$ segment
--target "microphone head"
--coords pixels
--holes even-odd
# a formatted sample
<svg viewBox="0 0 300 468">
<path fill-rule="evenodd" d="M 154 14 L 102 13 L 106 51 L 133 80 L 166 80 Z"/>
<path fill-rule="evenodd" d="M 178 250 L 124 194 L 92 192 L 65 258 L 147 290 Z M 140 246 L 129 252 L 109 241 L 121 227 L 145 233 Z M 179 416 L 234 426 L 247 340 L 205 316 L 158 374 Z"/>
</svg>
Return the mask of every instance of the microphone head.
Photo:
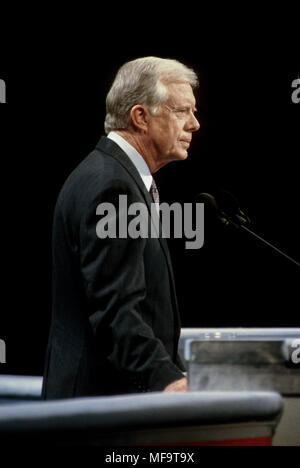
<svg viewBox="0 0 300 468">
<path fill-rule="evenodd" d="M 230 192 L 226 190 L 220 190 L 216 196 L 220 210 L 233 221 L 239 223 L 237 224 L 243 225 L 250 224 L 250 218 L 241 210 L 239 202 L 235 196 Z"/>
<path fill-rule="evenodd" d="M 196 198 L 197 201 L 205 204 L 205 211 L 209 221 L 215 220 L 219 221 L 227 226 L 231 225 L 236 228 L 239 228 L 239 226 L 249 224 L 250 220 L 248 216 L 240 209 L 239 203 L 235 196 L 228 191 L 224 190 L 219 190 L 221 191 L 217 192 L 216 198 L 212 195 L 208 193 L 200 193 Z"/>
<path fill-rule="evenodd" d="M 217 202 L 214 196 L 208 193 L 203 192 L 203 193 L 198 194 L 198 195 L 195 200 L 201 203 L 204 203 L 205 207 L 205 212 L 206 216 L 208 216 L 209 221 L 211 221 L 215 220 L 220 222 L 223 224 L 228 224 L 227 220 L 223 215 L 223 214 L 220 210 Z"/>
<path fill-rule="evenodd" d="M 216 198 L 217 198 L 220 209 L 230 216 L 234 216 L 240 212 L 240 208 L 238 200 L 237 200 L 233 194 L 226 190 L 220 190 L 217 194 Z"/>
<path fill-rule="evenodd" d="M 196 200 L 201 203 L 204 203 L 207 208 L 213 213 L 217 214 L 218 210 L 218 206 L 215 197 L 208 193 L 207 193 L 204 192 L 197 195 Z"/>
</svg>

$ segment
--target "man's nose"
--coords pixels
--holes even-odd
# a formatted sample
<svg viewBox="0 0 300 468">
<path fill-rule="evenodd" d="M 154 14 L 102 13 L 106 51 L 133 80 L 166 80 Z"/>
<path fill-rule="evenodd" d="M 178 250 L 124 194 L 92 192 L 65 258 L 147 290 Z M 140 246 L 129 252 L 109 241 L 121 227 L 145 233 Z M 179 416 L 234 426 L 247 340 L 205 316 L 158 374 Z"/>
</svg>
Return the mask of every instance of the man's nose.
<svg viewBox="0 0 300 468">
<path fill-rule="evenodd" d="M 188 130 L 192 132 L 198 131 L 200 127 L 200 123 L 199 122 L 193 113 L 191 113 L 190 119 L 189 119 L 187 124 L 188 126 Z"/>
</svg>

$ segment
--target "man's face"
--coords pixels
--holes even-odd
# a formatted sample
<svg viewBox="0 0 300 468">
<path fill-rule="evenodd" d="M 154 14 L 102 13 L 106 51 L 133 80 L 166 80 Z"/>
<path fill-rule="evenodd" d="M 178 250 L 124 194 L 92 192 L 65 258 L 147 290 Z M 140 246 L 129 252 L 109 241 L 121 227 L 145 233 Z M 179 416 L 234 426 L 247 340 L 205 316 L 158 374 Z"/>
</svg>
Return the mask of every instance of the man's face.
<svg viewBox="0 0 300 468">
<path fill-rule="evenodd" d="M 194 114 L 196 110 L 195 105 L 195 99 L 192 88 L 189 83 L 172 83 L 165 86 L 168 88 L 168 98 L 166 102 L 161 105 L 157 115 L 150 117 L 148 135 L 150 139 L 154 158 L 160 161 L 163 165 L 171 161 L 187 159 L 188 151 L 192 137 L 192 133 L 201 127 Z"/>
</svg>

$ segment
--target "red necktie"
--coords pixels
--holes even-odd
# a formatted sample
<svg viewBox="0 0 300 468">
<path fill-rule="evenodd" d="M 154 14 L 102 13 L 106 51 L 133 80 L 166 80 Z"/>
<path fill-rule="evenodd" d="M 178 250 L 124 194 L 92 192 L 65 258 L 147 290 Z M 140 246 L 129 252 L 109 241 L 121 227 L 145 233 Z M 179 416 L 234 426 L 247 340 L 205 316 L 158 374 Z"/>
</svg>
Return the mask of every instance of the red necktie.
<svg viewBox="0 0 300 468">
<path fill-rule="evenodd" d="M 156 206 L 156 209 L 159 216 L 159 193 L 155 182 L 153 178 L 152 183 L 150 189 L 150 193 Z"/>
</svg>

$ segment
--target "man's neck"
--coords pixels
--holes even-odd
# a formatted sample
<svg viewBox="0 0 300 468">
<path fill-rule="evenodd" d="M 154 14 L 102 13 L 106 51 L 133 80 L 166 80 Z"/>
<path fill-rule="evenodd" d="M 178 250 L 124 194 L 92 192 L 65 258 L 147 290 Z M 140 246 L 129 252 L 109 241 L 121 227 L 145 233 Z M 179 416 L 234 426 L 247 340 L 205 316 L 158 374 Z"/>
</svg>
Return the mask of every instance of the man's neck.
<svg viewBox="0 0 300 468">
<path fill-rule="evenodd" d="M 153 156 L 152 152 L 151 143 L 147 144 L 146 139 L 141 135 L 137 133 L 133 133 L 125 129 L 126 130 L 113 130 L 123 138 L 138 151 L 138 152 L 143 158 L 148 166 L 151 173 L 152 174 L 158 171 L 164 164 L 160 162 L 160 164 Z"/>
</svg>

